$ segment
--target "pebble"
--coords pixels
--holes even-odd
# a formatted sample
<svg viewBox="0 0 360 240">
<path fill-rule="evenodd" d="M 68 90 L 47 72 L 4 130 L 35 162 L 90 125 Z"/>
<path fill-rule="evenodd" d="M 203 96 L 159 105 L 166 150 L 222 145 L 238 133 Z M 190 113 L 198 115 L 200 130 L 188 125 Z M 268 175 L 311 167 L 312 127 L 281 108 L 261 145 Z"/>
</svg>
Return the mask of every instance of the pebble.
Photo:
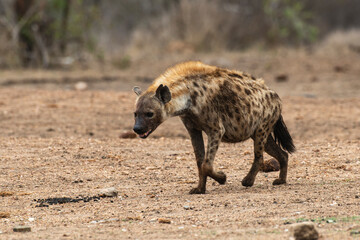
<svg viewBox="0 0 360 240">
<path fill-rule="evenodd" d="M 279 171 L 280 169 L 280 165 L 278 161 L 276 159 L 272 158 L 270 159 L 266 161 L 265 160 L 262 168 L 263 173 L 264 172 L 268 172 Z"/>
<path fill-rule="evenodd" d="M 79 91 L 82 91 L 87 89 L 88 88 L 88 84 L 85 82 L 80 81 L 75 84 L 75 89 Z"/>
<path fill-rule="evenodd" d="M 10 217 L 10 213 L 6 212 L 0 212 L 0 218 L 9 218 Z"/>
<path fill-rule="evenodd" d="M 29 226 L 15 226 L 13 229 L 14 232 L 29 232 L 31 231 L 31 227 Z"/>
<path fill-rule="evenodd" d="M 304 222 L 300 223 L 297 223 L 290 225 L 291 231 L 295 240 L 315 240 L 319 239 L 319 234 L 315 227 L 315 226 L 313 222 Z"/>
<path fill-rule="evenodd" d="M 100 192 L 100 196 L 110 197 L 114 197 L 118 196 L 118 192 L 114 187 L 110 187 L 110 188 L 101 189 Z"/>
<path fill-rule="evenodd" d="M 158 221 L 160 223 L 166 224 L 170 224 L 171 222 L 171 220 L 163 218 L 159 218 Z"/>
<path fill-rule="evenodd" d="M 194 209 L 194 207 L 187 205 L 186 205 L 182 207 L 186 210 L 190 210 Z"/>
</svg>

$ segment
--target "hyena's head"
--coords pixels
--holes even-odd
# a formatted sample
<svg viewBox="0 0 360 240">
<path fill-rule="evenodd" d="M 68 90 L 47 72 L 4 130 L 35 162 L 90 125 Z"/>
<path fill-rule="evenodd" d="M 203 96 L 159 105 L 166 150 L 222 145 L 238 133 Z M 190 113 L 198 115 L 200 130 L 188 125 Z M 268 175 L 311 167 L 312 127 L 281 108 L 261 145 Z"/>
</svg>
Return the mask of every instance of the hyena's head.
<svg viewBox="0 0 360 240">
<path fill-rule="evenodd" d="M 141 138 L 145 138 L 149 136 L 160 124 L 166 120 L 167 115 L 165 109 L 165 104 L 171 100 L 171 95 L 170 91 L 168 87 L 161 84 L 157 89 L 155 93 L 148 92 L 142 93 L 139 87 L 134 87 L 133 90 L 138 96 L 136 104 L 136 109 L 134 113 L 135 120 L 135 124 L 133 129 Z"/>
</svg>

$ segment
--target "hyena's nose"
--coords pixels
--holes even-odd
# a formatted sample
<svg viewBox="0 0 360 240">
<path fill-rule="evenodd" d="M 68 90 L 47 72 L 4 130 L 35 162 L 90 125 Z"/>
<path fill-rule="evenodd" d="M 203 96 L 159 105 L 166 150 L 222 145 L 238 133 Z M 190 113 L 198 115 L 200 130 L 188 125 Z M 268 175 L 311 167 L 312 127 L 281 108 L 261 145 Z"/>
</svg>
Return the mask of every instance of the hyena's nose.
<svg viewBox="0 0 360 240">
<path fill-rule="evenodd" d="M 140 134 L 144 133 L 144 130 L 140 127 L 135 125 L 133 129 L 134 132 L 138 134 Z"/>
</svg>

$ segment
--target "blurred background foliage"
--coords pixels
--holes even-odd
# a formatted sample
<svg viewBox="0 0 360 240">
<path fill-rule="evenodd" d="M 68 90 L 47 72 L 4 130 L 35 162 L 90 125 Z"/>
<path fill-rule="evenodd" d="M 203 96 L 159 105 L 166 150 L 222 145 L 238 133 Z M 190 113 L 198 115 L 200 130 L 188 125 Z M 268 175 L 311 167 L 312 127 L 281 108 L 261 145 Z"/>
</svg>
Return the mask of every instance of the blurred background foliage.
<svg viewBox="0 0 360 240">
<path fill-rule="evenodd" d="M 301 1 L 291 0 L 137 0 L 126 1 L 94 0 L 0 0 L 0 68 L 27 67 L 63 67 L 77 63 L 92 62 L 103 63 L 110 59 L 115 66 L 121 69 L 127 68 L 135 60 L 149 55 L 160 56 L 164 54 L 195 52 L 240 51 L 255 47 L 263 50 L 280 46 L 294 47 L 314 45 L 332 31 L 357 28 L 360 26 L 360 0 L 305 0 Z"/>
</svg>

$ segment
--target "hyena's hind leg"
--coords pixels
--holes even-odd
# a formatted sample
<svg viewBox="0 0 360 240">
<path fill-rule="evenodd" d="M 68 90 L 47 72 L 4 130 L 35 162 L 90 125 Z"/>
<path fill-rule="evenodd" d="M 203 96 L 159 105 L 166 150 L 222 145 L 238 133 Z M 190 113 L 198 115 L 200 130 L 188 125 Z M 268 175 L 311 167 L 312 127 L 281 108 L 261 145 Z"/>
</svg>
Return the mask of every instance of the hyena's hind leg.
<svg viewBox="0 0 360 240">
<path fill-rule="evenodd" d="M 246 176 L 242 181 L 242 185 L 248 187 L 252 186 L 254 183 L 257 174 L 263 165 L 263 156 L 264 148 L 266 141 L 267 137 L 267 133 L 261 128 L 259 128 L 252 137 L 254 141 L 254 160 L 252 166 L 250 170 Z"/>
<path fill-rule="evenodd" d="M 288 154 L 279 147 L 276 143 L 272 136 L 273 135 L 269 135 L 267 139 L 267 141 L 265 145 L 265 150 L 270 156 L 274 157 L 278 161 L 280 165 L 280 169 L 279 178 L 274 180 L 273 185 L 278 185 L 287 183 L 286 182 L 287 175 L 288 161 Z"/>
</svg>

